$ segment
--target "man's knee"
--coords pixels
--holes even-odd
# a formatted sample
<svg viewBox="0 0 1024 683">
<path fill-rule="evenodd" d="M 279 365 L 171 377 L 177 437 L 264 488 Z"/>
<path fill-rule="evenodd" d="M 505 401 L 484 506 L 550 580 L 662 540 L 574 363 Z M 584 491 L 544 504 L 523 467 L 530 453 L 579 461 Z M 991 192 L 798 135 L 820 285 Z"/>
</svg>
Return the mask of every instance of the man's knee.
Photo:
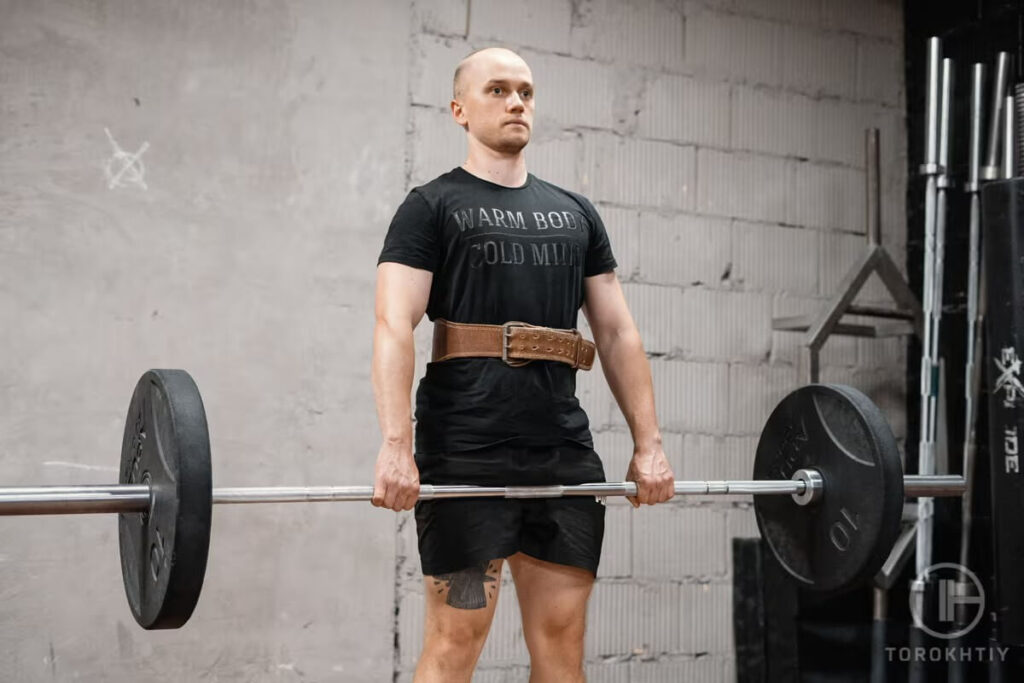
<svg viewBox="0 0 1024 683">
<path fill-rule="evenodd" d="M 583 671 L 584 647 L 584 626 L 581 620 L 573 620 L 559 618 L 543 620 L 531 626 L 526 638 L 531 662 L 531 680 L 573 683 L 584 680 Z"/>
<path fill-rule="evenodd" d="M 425 636 L 422 657 L 439 670 L 454 672 L 464 672 L 473 668 L 486 639 L 489 624 L 476 619 L 466 620 L 445 620 L 431 624 Z"/>
<path fill-rule="evenodd" d="M 527 640 L 533 642 L 537 648 L 545 650 L 554 649 L 570 653 L 577 650 L 582 651 L 585 629 L 585 618 L 583 614 L 569 613 L 547 615 L 534 621 L 529 626 Z"/>
</svg>

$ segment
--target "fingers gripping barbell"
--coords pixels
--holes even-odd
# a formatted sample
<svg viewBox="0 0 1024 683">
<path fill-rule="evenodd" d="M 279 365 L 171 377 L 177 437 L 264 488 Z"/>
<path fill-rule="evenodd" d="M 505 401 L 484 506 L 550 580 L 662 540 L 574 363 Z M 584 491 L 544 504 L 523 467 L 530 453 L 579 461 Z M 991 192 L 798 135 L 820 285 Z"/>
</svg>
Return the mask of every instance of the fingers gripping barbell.
<svg viewBox="0 0 1024 683">
<path fill-rule="evenodd" d="M 878 408 L 858 390 L 838 385 L 809 385 L 793 391 L 776 407 L 764 428 L 756 452 L 753 481 L 676 481 L 676 495 L 753 494 L 759 529 L 783 567 L 805 587 L 826 592 L 848 588 L 874 575 L 888 556 L 899 530 L 904 496 L 959 496 L 964 492 L 964 478 L 957 476 L 902 476 L 899 453 L 892 432 Z M 202 399 L 192 378 L 184 370 L 151 370 L 141 377 L 130 402 L 122 446 L 119 484 L 106 486 L 0 487 L 0 515 L 119 513 L 119 542 L 123 581 L 130 608 L 137 622 L 145 629 L 178 628 L 188 620 L 198 601 L 206 568 L 213 504 L 283 502 L 370 501 L 372 486 L 308 487 L 212 488 L 209 437 Z M 419 500 L 462 497 L 540 498 L 570 496 L 635 496 L 635 482 L 617 482 L 562 486 L 498 487 L 420 486 Z"/>
</svg>

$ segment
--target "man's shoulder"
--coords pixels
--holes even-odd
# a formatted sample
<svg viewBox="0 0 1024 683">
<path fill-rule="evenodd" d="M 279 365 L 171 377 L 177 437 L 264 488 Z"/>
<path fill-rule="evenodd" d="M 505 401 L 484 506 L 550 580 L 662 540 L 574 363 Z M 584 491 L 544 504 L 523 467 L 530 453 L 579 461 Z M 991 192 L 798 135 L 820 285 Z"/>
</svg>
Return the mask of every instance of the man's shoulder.
<svg viewBox="0 0 1024 683">
<path fill-rule="evenodd" d="M 563 196 L 568 198 L 577 204 L 583 210 L 584 214 L 589 215 L 595 211 L 591 202 L 587 197 L 580 193 L 568 189 L 533 175 L 534 180 L 539 186 L 544 188 L 554 194 Z"/>
<path fill-rule="evenodd" d="M 431 202 L 441 197 L 454 186 L 459 185 L 462 179 L 458 166 L 449 171 L 440 175 L 429 181 L 421 185 L 412 188 L 411 193 L 417 193 L 427 200 Z"/>
</svg>

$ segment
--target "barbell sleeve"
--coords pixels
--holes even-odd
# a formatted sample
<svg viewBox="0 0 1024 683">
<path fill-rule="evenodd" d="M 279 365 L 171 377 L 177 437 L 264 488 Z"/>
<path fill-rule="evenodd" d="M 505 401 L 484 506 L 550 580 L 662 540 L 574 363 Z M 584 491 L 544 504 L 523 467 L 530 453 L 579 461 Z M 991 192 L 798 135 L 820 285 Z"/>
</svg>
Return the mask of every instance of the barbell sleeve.
<svg viewBox="0 0 1024 683">
<path fill-rule="evenodd" d="M 151 490 L 149 484 L 117 485 L 10 487 L 0 488 L 0 516 L 147 512 L 150 506 Z M 636 484 L 632 482 L 609 482 L 573 485 L 488 487 L 453 485 L 421 485 L 419 500 L 430 500 L 473 497 L 521 499 L 590 496 L 636 496 Z M 271 486 L 215 488 L 212 493 L 212 504 L 237 504 L 370 501 L 373 494 L 373 486 Z M 675 481 L 675 495 L 804 495 L 808 485 L 805 480 L 787 480 Z M 903 478 L 905 494 L 909 497 L 928 496 L 960 496 L 965 489 L 964 477 L 957 475 L 908 475 Z"/>
<path fill-rule="evenodd" d="M 0 487 L 0 515 L 37 515 L 145 512 L 150 508 L 151 490 L 148 484 L 127 485 L 44 486 L 28 487 Z"/>
</svg>

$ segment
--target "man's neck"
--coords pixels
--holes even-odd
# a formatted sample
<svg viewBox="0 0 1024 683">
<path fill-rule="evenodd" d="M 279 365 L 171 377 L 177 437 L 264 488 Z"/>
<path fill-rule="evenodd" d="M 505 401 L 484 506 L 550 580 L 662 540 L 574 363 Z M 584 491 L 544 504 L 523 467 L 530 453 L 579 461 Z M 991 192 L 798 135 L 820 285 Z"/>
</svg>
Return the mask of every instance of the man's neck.
<svg viewBox="0 0 1024 683">
<path fill-rule="evenodd" d="M 463 167 L 466 171 L 475 176 L 490 182 L 507 187 L 519 187 L 525 184 L 527 179 L 527 172 L 525 158 L 521 151 L 513 155 L 504 155 L 489 149 L 475 149 L 471 142 L 469 153 Z"/>
</svg>

